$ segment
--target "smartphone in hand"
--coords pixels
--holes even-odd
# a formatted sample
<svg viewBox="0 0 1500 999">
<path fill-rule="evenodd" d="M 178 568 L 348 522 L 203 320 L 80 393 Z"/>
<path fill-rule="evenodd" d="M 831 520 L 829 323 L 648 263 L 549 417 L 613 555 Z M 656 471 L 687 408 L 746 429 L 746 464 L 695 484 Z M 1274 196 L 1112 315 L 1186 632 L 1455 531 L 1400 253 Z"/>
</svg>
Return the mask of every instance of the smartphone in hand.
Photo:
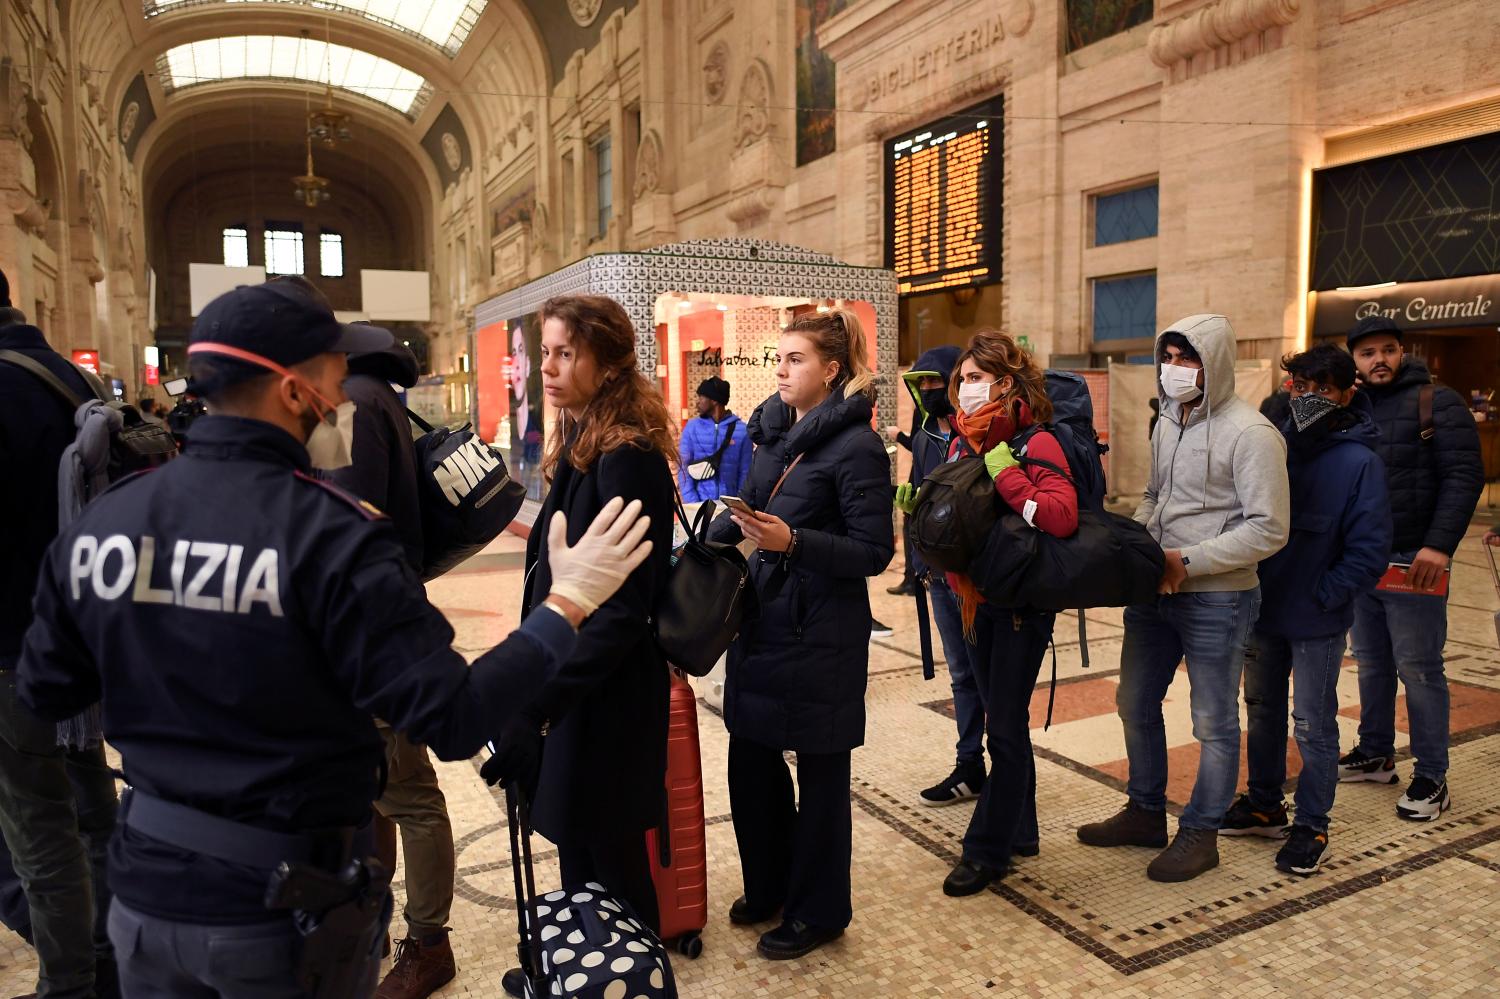
<svg viewBox="0 0 1500 999">
<path fill-rule="evenodd" d="M 726 507 L 743 517 L 753 519 L 755 515 L 755 510 L 750 504 L 739 497 L 728 495 L 721 495 L 719 499 Z"/>
</svg>

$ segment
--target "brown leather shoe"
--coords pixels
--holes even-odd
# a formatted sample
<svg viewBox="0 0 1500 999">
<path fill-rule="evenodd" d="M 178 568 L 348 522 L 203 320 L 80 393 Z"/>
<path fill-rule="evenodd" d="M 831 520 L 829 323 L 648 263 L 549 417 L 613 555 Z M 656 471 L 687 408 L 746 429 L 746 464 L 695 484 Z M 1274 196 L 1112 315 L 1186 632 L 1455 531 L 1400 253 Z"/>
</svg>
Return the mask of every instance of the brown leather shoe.
<svg viewBox="0 0 1500 999">
<path fill-rule="evenodd" d="M 445 931 L 438 939 L 424 943 L 412 937 L 396 941 L 396 962 L 377 990 L 376 999 L 424 999 L 456 976 L 455 960 Z"/>
</svg>

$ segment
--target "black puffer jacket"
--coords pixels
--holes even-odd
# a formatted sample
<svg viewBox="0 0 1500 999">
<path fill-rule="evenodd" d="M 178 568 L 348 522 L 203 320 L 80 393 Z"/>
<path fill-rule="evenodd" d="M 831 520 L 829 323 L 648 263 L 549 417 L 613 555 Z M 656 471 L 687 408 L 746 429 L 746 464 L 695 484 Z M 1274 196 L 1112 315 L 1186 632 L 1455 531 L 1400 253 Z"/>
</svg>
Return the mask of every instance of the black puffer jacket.
<svg viewBox="0 0 1500 999">
<path fill-rule="evenodd" d="M 1450 388 L 1436 386 L 1433 397 L 1434 436 L 1426 442 L 1420 438 L 1419 397 L 1421 386 L 1433 381 L 1424 363 L 1408 357 L 1390 385 L 1362 387 L 1371 404 L 1373 418 L 1382 438 L 1375 448 L 1386 466 L 1394 530 L 1392 552 L 1404 552 L 1430 546 L 1452 557 L 1466 531 L 1484 486 L 1484 474 L 1477 431 L 1473 418 L 1460 396 Z"/>
<path fill-rule="evenodd" d="M 750 435 L 757 448 L 742 498 L 798 530 L 799 549 L 788 566 L 779 553 L 758 552 L 751 560 L 752 578 L 761 597 L 760 617 L 730 647 L 725 695 L 725 721 L 732 735 L 775 748 L 818 753 L 843 752 L 860 745 L 864 739 L 870 612 L 866 578 L 882 572 L 894 556 L 893 495 L 888 458 L 878 435 L 871 429 L 872 403 L 864 393 L 847 400 L 838 392 L 792 426 L 792 410 L 775 395 L 764 401 L 749 420 Z M 715 540 L 739 541 L 740 530 L 722 514 L 711 531 Z M 777 481 L 797 455 L 803 455 L 774 498 L 768 501 Z"/>
</svg>

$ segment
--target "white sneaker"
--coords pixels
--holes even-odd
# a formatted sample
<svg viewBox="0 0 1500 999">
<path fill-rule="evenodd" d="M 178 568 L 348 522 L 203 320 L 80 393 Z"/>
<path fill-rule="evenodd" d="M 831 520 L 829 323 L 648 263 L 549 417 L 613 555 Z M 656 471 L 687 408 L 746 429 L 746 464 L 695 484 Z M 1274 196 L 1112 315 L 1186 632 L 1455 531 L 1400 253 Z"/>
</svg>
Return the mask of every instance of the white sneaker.
<svg viewBox="0 0 1500 999">
<path fill-rule="evenodd" d="M 1428 777 L 1418 776 L 1412 779 L 1407 790 L 1398 801 L 1396 808 L 1398 817 L 1411 821 L 1433 821 L 1451 807 L 1451 798 L 1445 781 L 1434 781 Z"/>
</svg>

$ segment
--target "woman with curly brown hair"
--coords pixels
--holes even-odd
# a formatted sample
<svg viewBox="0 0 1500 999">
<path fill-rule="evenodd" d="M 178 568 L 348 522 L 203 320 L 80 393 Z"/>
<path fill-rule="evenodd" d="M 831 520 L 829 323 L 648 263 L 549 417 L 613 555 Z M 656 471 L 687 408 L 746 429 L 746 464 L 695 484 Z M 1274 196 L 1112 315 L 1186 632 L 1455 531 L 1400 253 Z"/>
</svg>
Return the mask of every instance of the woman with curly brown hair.
<svg viewBox="0 0 1500 999">
<path fill-rule="evenodd" d="M 958 599 L 972 665 L 986 713 L 986 730 L 991 769 L 963 840 L 962 857 L 942 885 L 949 896 L 973 895 L 1004 876 L 1013 855 L 1035 855 L 1039 847 L 1035 805 L 1035 770 L 1029 731 L 1029 704 L 1044 654 L 1052 638 L 1055 614 L 1028 607 L 999 607 L 986 602 L 966 575 L 949 572 L 947 581 Z M 1010 334 L 997 330 L 980 330 L 960 356 L 950 386 L 950 399 L 956 410 L 950 461 L 969 454 L 982 457 L 1000 499 L 1034 528 L 1061 538 L 1077 531 L 1078 498 L 1063 448 L 1048 428 L 1053 408 L 1046 392 L 1044 372 Z"/>
<path fill-rule="evenodd" d="M 650 623 L 665 584 L 670 561 L 673 518 L 673 479 L 668 462 L 676 457 L 675 439 L 662 395 L 638 369 L 633 325 L 623 308 L 609 297 L 570 295 L 549 300 L 542 306 L 541 371 L 545 396 L 560 412 L 561 432 L 553 434 L 543 463 L 551 488 L 536 524 L 548 524 L 557 510 L 566 514 L 571 544 L 609 499 L 640 500 L 651 523 L 652 554 L 584 625 L 574 654 L 536 694 L 496 745 L 500 777 L 536 783 L 531 813 L 535 828 L 557 845 L 563 884 L 601 882 L 655 930 L 660 921 L 643 832 L 659 824 L 663 815 L 669 676 Z M 522 616 L 528 615 L 550 590 L 547 531 L 533 529 L 528 542 Z M 502 981 L 507 991 L 519 996 L 523 978 L 515 968 Z M 536 771 L 542 723 L 550 726 Z"/>
</svg>

